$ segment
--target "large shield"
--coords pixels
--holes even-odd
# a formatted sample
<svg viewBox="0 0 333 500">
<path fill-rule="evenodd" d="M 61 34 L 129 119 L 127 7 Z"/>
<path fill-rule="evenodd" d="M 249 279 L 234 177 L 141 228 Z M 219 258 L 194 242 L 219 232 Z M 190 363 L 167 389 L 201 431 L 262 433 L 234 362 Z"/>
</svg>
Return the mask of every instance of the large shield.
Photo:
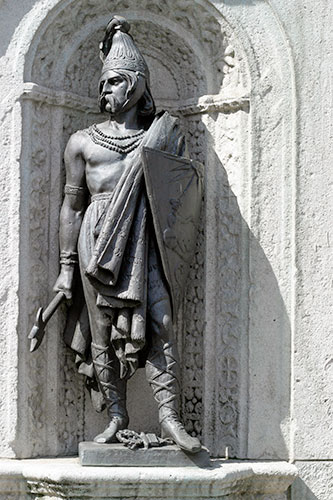
<svg viewBox="0 0 333 500">
<path fill-rule="evenodd" d="M 146 187 L 152 214 L 155 232 L 160 253 L 164 272 L 169 285 L 172 297 L 173 309 L 175 313 L 179 307 L 189 269 L 193 259 L 196 243 L 202 196 L 202 165 L 197 162 L 162 151 L 145 147 L 143 151 L 143 164 Z"/>
</svg>

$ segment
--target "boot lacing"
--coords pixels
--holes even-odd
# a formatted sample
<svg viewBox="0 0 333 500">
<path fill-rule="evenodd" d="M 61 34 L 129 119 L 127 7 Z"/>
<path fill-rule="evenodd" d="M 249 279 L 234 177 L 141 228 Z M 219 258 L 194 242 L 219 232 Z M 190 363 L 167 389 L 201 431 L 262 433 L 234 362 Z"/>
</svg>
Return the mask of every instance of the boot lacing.
<svg viewBox="0 0 333 500">
<path fill-rule="evenodd" d="M 153 391 L 153 395 L 158 404 L 159 412 L 161 416 L 161 409 L 165 408 L 168 410 L 166 415 L 160 419 L 160 424 L 167 418 L 175 419 L 178 420 L 178 411 L 169 404 L 178 399 L 179 391 L 179 382 L 175 374 L 174 366 L 177 364 L 177 358 L 168 350 L 173 347 L 173 343 L 169 342 L 164 344 L 162 349 L 153 348 L 150 357 L 150 359 L 146 362 L 153 366 L 155 373 L 150 377 L 148 379 Z M 165 368 L 158 364 L 159 365 L 154 364 L 154 360 L 160 360 L 160 356 L 161 352 L 164 352 L 164 357 L 166 364 Z M 162 391 L 166 391 L 170 394 L 168 396 L 160 394 Z M 166 374 L 168 376 L 168 380 L 163 380 Z"/>
<path fill-rule="evenodd" d="M 119 389 L 115 381 L 119 380 L 119 375 L 116 370 L 114 360 L 110 359 L 110 346 L 102 346 L 92 343 L 91 344 L 91 349 L 92 347 L 94 369 L 99 387 L 103 395 L 108 412 L 110 417 L 121 417 L 119 418 L 127 417 L 125 410 L 121 411 L 120 410 L 125 407 L 125 398 Z"/>
</svg>

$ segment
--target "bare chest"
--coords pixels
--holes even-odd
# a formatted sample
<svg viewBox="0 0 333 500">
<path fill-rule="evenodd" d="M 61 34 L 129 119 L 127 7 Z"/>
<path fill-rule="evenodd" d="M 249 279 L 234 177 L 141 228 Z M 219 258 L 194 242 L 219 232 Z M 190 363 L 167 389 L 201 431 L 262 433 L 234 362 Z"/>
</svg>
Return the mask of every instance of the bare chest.
<svg viewBox="0 0 333 500">
<path fill-rule="evenodd" d="M 87 186 L 91 194 L 94 194 L 113 191 L 119 180 L 123 172 L 133 162 L 133 158 L 137 150 L 137 147 L 127 152 L 110 144 L 97 144 L 90 139 L 88 139 L 84 149 L 84 158 L 86 166 L 85 173 Z"/>
</svg>

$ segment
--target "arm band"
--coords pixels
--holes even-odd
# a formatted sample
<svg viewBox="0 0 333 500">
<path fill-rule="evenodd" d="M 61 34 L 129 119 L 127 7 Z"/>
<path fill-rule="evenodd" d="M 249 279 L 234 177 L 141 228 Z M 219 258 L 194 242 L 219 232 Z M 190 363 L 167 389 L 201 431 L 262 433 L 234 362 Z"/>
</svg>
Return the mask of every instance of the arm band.
<svg viewBox="0 0 333 500">
<path fill-rule="evenodd" d="M 76 196 L 81 196 L 85 194 L 86 193 L 86 189 L 85 187 L 81 187 L 75 186 L 68 184 L 66 184 L 64 189 L 64 193 L 69 195 Z"/>
<path fill-rule="evenodd" d="M 60 254 L 60 264 L 69 265 L 76 265 L 78 262 L 78 253 L 76 252 L 68 252 L 62 251 Z"/>
</svg>

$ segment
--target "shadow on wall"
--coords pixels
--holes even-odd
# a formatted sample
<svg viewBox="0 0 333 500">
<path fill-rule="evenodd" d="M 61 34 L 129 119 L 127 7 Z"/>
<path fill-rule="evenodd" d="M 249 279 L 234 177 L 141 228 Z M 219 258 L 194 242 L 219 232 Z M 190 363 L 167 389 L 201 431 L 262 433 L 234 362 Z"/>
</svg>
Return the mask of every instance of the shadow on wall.
<svg viewBox="0 0 333 500">
<path fill-rule="evenodd" d="M 217 365 L 217 376 L 219 382 L 217 386 L 218 410 L 215 433 L 218 441 L 218 455 L 223 457 L 223 450 L 229 446 L 229 457 L 255 459 L 288 459 L 288 451 L 282 429 L 283 422 L 287 422 L 289 417 L 290 383 L 290 322 L 273 268 L 261 245 L 242 216 L 237 199 L 229 183 L 227 171 L 215 153 L 215 170 L 217 174 L 216 207 L 217 213 L 216 238 L 219 251 L 217 255 L 216 271 L 218 275 L 216 282 L 220 288 L 219 293 L 216 322 L 218 331 L 218 336 L 216 344 L 210 353 L 212 363 L 216 364 L 216 359 L 220 359 L 220 373 Z"/>
<path fill-rule="evenodd" d="M 319 497 L 318 497 L 307 487 L 305 483 L 301 478 L 297 478 L 293 484 L 288 490 L 288 497 L 287 495 L 288 500 L 319 500 Z"/>
</svg>

